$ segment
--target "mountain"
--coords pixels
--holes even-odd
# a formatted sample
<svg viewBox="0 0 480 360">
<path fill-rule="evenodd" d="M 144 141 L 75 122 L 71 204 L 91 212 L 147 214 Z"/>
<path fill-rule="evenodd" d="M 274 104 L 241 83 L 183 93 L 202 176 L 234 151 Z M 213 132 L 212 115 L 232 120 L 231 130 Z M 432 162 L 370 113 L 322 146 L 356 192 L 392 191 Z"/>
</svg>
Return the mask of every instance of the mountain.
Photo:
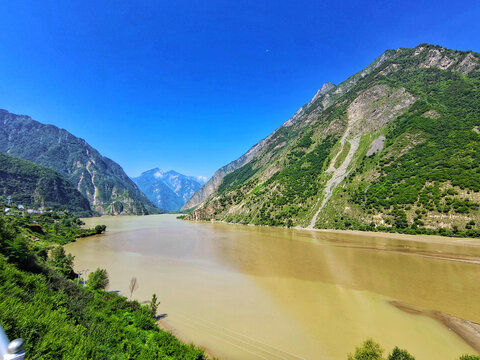
<svg viewBox="0 0 480 360">
<path fill-rule="evenodd" d="M 155 168 L 142 173 L 139 177 L 131 178 L 146 196 L 159 208 L 165 211 L 178 211 L 192 195 L 200 189 L 205 182 L 204 177 L 199 177 L 187 176 L 171 170 L 166 172 L 158 168 Z"/>
<path fill-rule="evenodd" d="M 67 180 L 58 173 L 46 167 L 38 165 L 28 161 L 12 157 L 4 154 L 0 154 L 0 197 L 6 202 L 7 197 L 11 196 L 11 201 L 16 204 L 21 204 L 26 207 L 39 208 L 62 208 L 67 210 L 89 216 L 91 212 L 88 200 Z"/>
<path fill-rule="evenodd" d="M 24 159 L 55 170 L 70 181 L 88 200 L 94 210 L 102 214 L 145 214 L 156 209 L 129 178 L 118 164 L 102 155 L 82 139 L 76 137 L 67 131 L 52 125 L 41 124 L 27 116 L 12 114 L 5 110 L 0 110 L 0 152 Z"/>
<path fill-rule="evenodd" d="M 480 221 L 480 58 L 478 53 L 451 50 L 422 43 L 415 48 L 389 49 L 366 68 L 337 86 L 328 83 L 289 120 L 236 161 L 219 170 L 185 207 L 198 206 L 187 218 L 264 225 L 390 231 L 475 236 L 480 235 L 477 225 Z"/>
<path fill-rule="evenodd" d="M 214 174 L 199 191 L 198 191 L 186 202 L 182 208 L 182 210 L 189 210 L 194 208 L 201 204 L 218 189 L 224 177 L 239 168 L 251 161 L 271 139 L 274 133 L 273 133 L 250 148 L 246 153 L 236 160 L 233 161 L 219 169 Z M 305 110 L 315 101 L 321 96 L 325 95 L 330 90 L 336 86 L 333 83 L 327 82 L 317 92 L 312 100 L 307 104 L 303 106 L 294 114 L 292 118 L 287 121 L 284 126 L 290 125 L 303 115 Z"/>
</svg>

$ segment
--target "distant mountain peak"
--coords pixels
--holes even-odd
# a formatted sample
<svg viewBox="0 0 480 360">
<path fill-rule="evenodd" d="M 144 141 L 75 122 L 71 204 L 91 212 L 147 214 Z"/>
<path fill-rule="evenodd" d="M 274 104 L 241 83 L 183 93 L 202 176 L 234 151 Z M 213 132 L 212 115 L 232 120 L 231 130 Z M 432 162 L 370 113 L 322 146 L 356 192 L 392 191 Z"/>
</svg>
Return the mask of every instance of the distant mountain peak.
<svg viewBox="0 0 480 360">
<path fill-rule="evenodd" d="M 201 182 L 202 186 L 204 184 L 208 181 L 208 177 L 204 176 L 197 176 L 196 178 L 200 184 Z"/>
<path fill-rule="evenodd" d="M 200 189 L 207 179 L 201 176 L 197 177 L 184 175 L 174 170 L 165 171 L 158 167 L 144 172 L 139 176 L 132 179 L 137 185 L 156 206 L 166 211 L 178 211 L 186 201 L 188 201 L 193 194 Z"/>
<path fill-rule="evenodd" d="M 154 177 L 157 178 L 162 178 L 165 173 L 163 170 L 157 168 L 150 171 L 156 171 L 153 174 Z"/>
</svg>

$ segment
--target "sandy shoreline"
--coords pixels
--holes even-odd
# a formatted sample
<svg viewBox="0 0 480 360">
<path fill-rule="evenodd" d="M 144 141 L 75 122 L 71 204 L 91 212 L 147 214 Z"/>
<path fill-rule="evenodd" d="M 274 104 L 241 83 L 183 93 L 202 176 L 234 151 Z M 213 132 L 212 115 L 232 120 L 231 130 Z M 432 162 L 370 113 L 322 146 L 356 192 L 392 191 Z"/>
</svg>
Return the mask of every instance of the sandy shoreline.
<svg viewBox="0 0 480 360">
<path fill-rule="evenodd" d="M 191 220 L 182 220 L 194 223 L 214 223 L 230 225 L 256 227 L 264 228 L 296 230 L 304 232 L 314 232 L 336 234 L 356 235 L 366 237 L 372 237 L 401 240 L 437 244 L 444 244 L 465 246 L 472 247 L 480 247 L 480 238 L 454 237 L 449 237 L 437 235 L 424 235 L 420 234 L 414 235 L 398 233 L 352 230 L 326 229 L 315 229 L 300 227 L 293 227 L 291 228 L 265 225 L 242 224 L 211 220 L 210 221 L 198 220 L 197 221 Z"/>
<path fill-rule="evenodd" d="M 351 230 L 322 229 L 293 228 L 293 229 L 304 231 L 309 231 L 340 234 L 348 234 L 369 237 L 376 237 L 400 240 L 414 241 L 419 242 L 439 244 L 444 244 L 461 245 L 475 247 L 480 247 L 480 238 L 447 237 L 436 235 L 413 235 L 397 233 Z"/>
<path fill-rule="evenodd" d="M 415 315 L 422 315 L 430 317 L 440 322 L 450 330 L 454 332 L 458 335 L 467 343 L 480 353 L 480 324 L 467 320 L 458 318 L 448 314 L 437 311 L 420 309 L 398 301 L 392 301 L 389 303 L 402 311 Z"/>
</svg>

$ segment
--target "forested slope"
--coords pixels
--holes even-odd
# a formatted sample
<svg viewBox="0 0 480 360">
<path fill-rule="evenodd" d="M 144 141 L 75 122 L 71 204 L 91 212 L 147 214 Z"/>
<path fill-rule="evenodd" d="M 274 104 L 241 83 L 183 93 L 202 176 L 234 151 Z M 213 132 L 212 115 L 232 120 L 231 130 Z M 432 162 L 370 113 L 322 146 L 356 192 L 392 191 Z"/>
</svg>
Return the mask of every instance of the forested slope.
<svg viewBox="0 0 480 360">
<path fill-rule="evenodd" d="M 422 44 L 415 48 L 388 50 L 364 70 L 305 105 L 296 115 L 273 133 L 258 154 L 244 166 L 225 176 L 217 191 L 201 206 L 190 215 L 190 219 L 216 220 L 263 225 L 392 231 L 411 233 L 435 233 L 460 236 L 478 236 L 480 189 L 480 76 L 479 54 L 450 50 L 437 46 Z"/>
<path fill-rule="evenodd" d="M 9 197 L 12 203 L 19 204 L 36 209 L 41 208 L 61 208 L 85 215 L 90 215 L 91 212 L 88 200 L 66 179 L 56 172 L 50 169 L 25 160 L 15 158 L 4 154 L 0 154 L 0 195 L 4 201 Z"/>
</svg>

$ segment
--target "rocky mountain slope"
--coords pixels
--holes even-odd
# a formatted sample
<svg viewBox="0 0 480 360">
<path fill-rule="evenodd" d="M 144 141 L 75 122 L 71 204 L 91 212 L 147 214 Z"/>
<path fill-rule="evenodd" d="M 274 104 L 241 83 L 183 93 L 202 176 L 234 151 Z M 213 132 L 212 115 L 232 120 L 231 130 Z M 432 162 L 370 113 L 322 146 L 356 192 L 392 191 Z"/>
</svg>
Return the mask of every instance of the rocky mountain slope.
<svg viewBox="0 0 480 360">
<path fill-rule="evenodd" d="M 35 209 L 42 208 L 60 208 L 84 215 L 90 215 L 91 212 L 89 202 L 69 181 L 53 170 L 33 163 L 25 160 L 15 158 L 4 154 L 0 154 L 0 197 L 4 203 L 10 196 L 12 203 L 19 204 Z"/>
<path fill-rule="evenodd" d="M 240 168 L 255 158 L 255 157 L 270 140 L 275 133 L 273 133 L 253 146 L 242 156 L 219 169 L 214 174 L 205 184 L 202 188 L 198 191 L 183 205 L 182 210 L 189 210 L 194 208 L 203 203 L 211 195 L 216 192 L 222 181 L 225 176 Z M 324 96 L 330 90 L 336 86 L 328 81 L 317 92 L 314 97 L 310 102 L 303 106 L 286 122 L 281 126 L 288 126 L 294 123 L 305 111 L 315 101 L 320 97 Z"/>
<path fill-rule="evenodd" d="M 289 120 L 258 145 L 252 156 L 243 155 L 240 167 L 230 171 L 220 170 L 220 178 L 209 180 L 210 188 L 197 197 L 201 205 L 189 215 L 189 219 L 215 220 L 263 225 L 392 231 L 411 233 L 438 233 L 448 235 L 476 236 L 480 234 L 476 224 L 480 221 L 480 59 L 478 53 L 449 50 L 438 46 L 423 44 L 411 49 L 388 50 L 366 68 L 337 86 L 327 84 Z"/>
<path fill-rule="evenodd" d="M 76 137 L 67 131 L 51 125 L 42 124 L 25 115 L 16 115 L 0 109 L 0 152 L 30 161 L 57 171 L 71 182 L 88 200 L 92 206 L 92 209 L 102 214 L 146 214 L 150 211 L 156 211 L 152 203 L 146 198 L 118 164 L 102 155 L 82 139 Z"/>
<path fill-rule="evenodd" d="M 203 179 L 199 177 L 187 176 L 171 170 L 166 172 L 158 168 L 155 168 L 142 173 L 139 177 L 131 178 L 146 196 L 159 208 L 165 211 L 177 211 L 190 199 L 192 195 L 200 189 L 204 183 Z"/>
</svg>

